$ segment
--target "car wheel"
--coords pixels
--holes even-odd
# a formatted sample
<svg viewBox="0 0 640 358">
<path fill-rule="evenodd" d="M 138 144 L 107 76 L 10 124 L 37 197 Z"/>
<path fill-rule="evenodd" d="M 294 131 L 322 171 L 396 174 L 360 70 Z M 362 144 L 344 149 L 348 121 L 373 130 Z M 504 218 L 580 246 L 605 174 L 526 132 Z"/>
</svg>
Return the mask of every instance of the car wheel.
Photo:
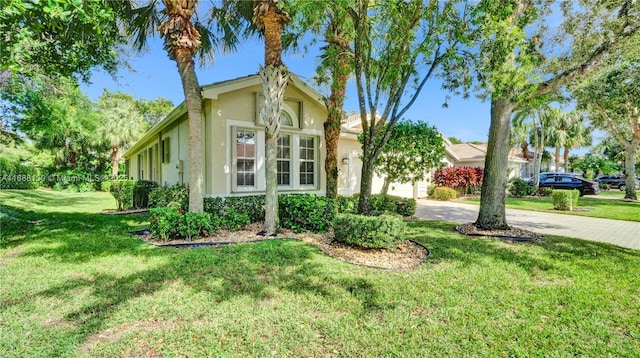
<svg viewBox="0 0 640 358">
<path fill-rule="evenodd" d="M 582 197 L 584 196 L 584 191 L 583 190 L 579 190 L 579 196 Z"/>
<path fill-rule="evenodd" d="M 622 185 L 618 185 L 620 186 L 618 187 L 620 191 L 625 191 L 626 189 L 626 185 L 624 184 L 620 184 Z"/>
</svg>

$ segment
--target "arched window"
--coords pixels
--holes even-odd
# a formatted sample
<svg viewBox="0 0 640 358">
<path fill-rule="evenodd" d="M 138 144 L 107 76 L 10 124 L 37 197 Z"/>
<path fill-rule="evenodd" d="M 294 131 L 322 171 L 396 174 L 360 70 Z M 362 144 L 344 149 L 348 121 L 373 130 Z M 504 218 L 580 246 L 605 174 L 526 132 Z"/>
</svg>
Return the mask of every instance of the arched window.
<svg viewBox="0 0 640 358">
<path fill-rule="evenodd" d="M 291 116 L 287 111 L 283 110 L 281 113 L 280 120 L 280 125 L 285 126 L 293 127 L 293 120 Z"/>
</svg>

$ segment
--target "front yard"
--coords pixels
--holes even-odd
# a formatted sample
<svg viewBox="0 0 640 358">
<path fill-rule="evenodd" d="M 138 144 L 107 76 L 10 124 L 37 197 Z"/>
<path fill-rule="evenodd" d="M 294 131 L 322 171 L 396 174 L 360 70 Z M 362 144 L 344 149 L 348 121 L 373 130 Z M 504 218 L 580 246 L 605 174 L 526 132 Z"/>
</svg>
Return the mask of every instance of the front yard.
<svg viewBox="0 0 640 358">
<path fill-rule="evenodd" d="M 624 192 L 616 191 L 601 192 L 599 196 L 584 196 L 579 198 L 576 210 L 571 212 L 554 210 L 551 197 L 527 197 L 523 198 L 507 197 L 505 201 L 507 208 L 564 214 L 620 220 L 640 222 L 640 202 L 623 201 Z M 469 203 L 480 204 L 480 197 L 460 199 Z"/>
<path fill-rule="evenodd" d="M 288 356 L 293 357 L 444 356 L 632 356 L 640 352 L 640 252 L 605 244 L 560 237 L 547 237 L 541 244 L 513 244 L 487 239 L 470 239 L 452 232 L 453 223 L 426 221 L 410 221 L 408 236 L 432 249 L 430 259 L 410 272 L 384 271 L 352 265 L 326 256 L 312 246 L 295 240 L 275 240 L 217 248 L 183 249 L 159 248 L 145 243 L 127 232 L 146 226 L 145 214 L 107 216 L 99 213 L 104 209 L 115 207 L 115 201 L 106 193 L 69 194 L 46 191 L 6 191 L 0 192 L 0 288 L 0 351 L 5 356 L 49 357 L 54 356 Z"/>
</svg>

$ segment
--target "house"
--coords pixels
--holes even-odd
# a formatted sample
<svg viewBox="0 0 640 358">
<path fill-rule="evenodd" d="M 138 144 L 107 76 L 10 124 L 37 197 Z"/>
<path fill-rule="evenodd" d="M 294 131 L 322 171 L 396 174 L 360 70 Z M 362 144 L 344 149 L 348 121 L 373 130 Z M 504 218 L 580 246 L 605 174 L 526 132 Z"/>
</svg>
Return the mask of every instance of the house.
<svg viewBox="0 0 640 358">
<path fill-rule="evenodd" d="M 265 133 L 259 115 L 263 101 L 262 88 L 257 74 L 203 86 L 203 121 L 202 125 L 203 143 L 204 192 L 206 196 L 220 196 L 265 193 Z M 294 193 L 298 192 L 324 194 L 327 189 L 324 170 L 325 150 L 323 124 L 328 114 L 321 95 L 302 82 L 297 76 L 292 75 L 286 89 L 281 122 L 280 136 L 278 140 L 278 182 L 280 191 Z M 128 177 L 155 181 L 162 185 L 188 184 L 189 179 L 188 122 L 186 108 L 184 103 L 177 107 L 165 118 L 154 126 L 124 154 Z"/>
<path fill-rule="evenodd" d="M 470 143 L 452 144 L 447 141 L 447 149 L 445 159 L 450 166 L 459 167 L 463 167 L 467 166 L 474 167 L 484 167 L 487 150 L 486 144 L 476 144 Z M 509 154 L 508 165 L 509 178 L 516 177 L 526 177 L 528 161 L 522 154 L 520 149 L 511 149 Z"/>
</svg>

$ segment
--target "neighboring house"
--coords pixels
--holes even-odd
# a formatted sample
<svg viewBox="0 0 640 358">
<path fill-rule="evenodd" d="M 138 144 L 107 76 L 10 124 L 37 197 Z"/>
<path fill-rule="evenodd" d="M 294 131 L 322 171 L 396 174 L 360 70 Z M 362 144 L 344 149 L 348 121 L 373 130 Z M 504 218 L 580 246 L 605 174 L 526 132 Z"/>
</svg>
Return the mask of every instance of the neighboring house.
<svg viewBox="0 0 640 358">
<path fill-rule="evenodd" d="M 484 168 L 487 149 L 486 144 L 475 144 L 469 143 L 455 144 L 451 144 L 447 141 L 449 150 L 446 151 L 446 160 L 451 166 L 460 167 L 479 167 Z M 512 149 L 509 154 L 508 163 L 508 168 L 509 178 L 516 177 L 527 177 L 526 173 L 528 161 L 523 156 L 520 149 Z"/>
<path fill-rule="evenodd" d="M 244 77 L 203 86 L 203 115 L 202 132 L 203 144 L 204 192 L 206 196 L 220 196 L 265 193 L 265 132 L 259 114 L 263 101 L 262 89 L 258 74 Z M 322 101 L 322 96 L 292 74 L 286 90 L 278 142 L 278 180 L 280 192 L 298 192 L 324 194 L 326 181 L 324 172 L 325 148 L 323 125 L 328 113 Z M 188 121 L 184 103 L 177 107 L 165 118 L 148 131 L 134 146 L 125 153 L 128 177 L 155 181 L 163 185 L 189 184 L 189 172 Z"/>
</svg>

